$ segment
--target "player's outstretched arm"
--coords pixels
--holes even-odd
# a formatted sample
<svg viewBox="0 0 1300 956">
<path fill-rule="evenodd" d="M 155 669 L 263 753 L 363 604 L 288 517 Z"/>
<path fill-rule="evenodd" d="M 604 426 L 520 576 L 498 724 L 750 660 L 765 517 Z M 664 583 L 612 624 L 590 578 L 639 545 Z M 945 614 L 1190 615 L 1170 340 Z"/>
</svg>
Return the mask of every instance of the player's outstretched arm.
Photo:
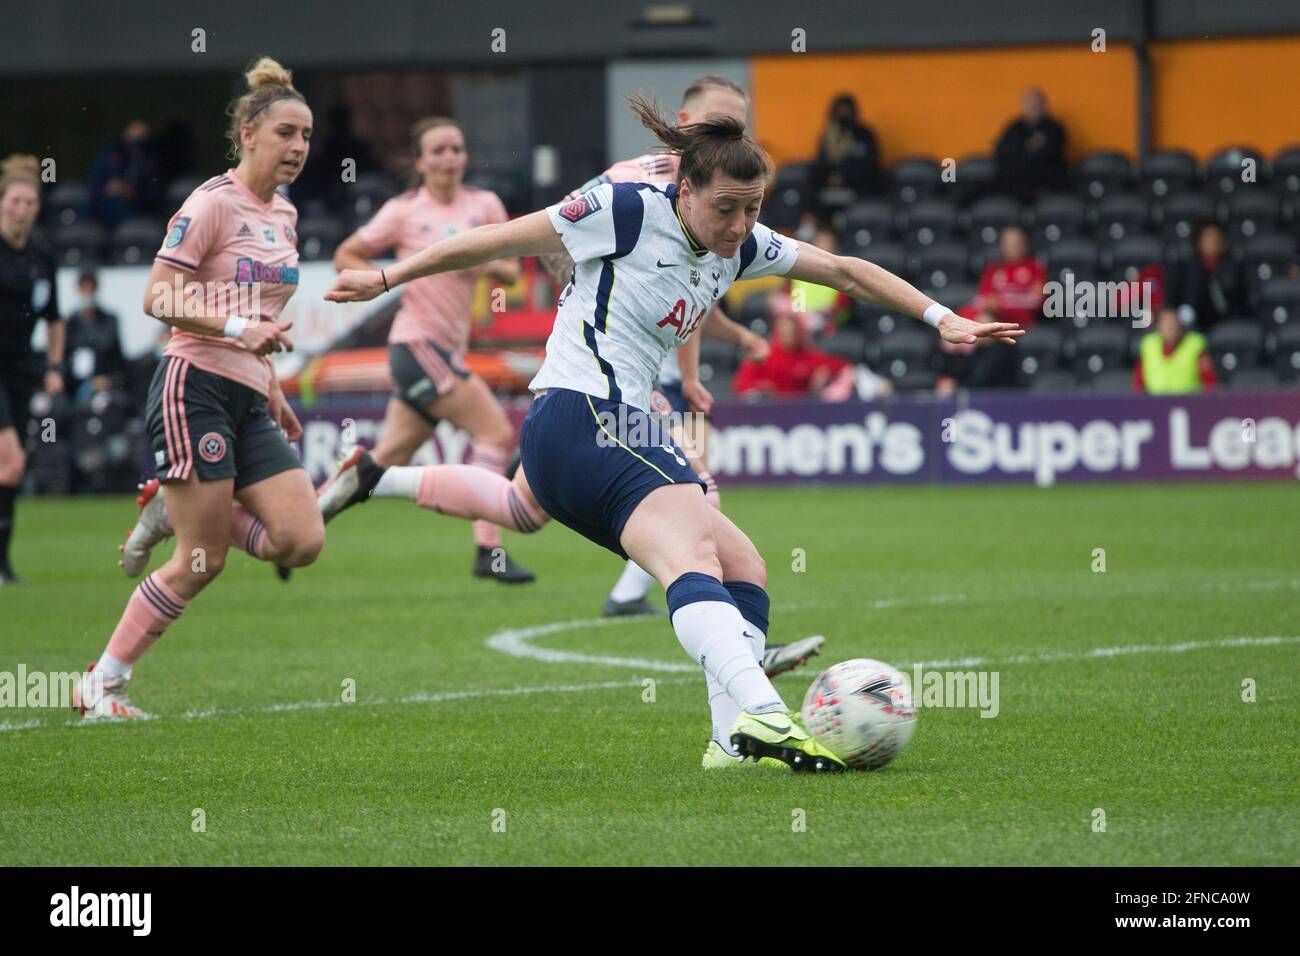
<svg viewBox="0 0 1300 956">
<path fill-rule="evenodd" d="M 438 242 L 384 270 L 344 270 L 324 296 L 326 300 L 337 302 L 366 301 L 405 282 L 431 274 L 464 270 L 495 260 L 525 255 L 543 255 L 565 250 L 563 243 L 544 210 L 505 223 L 480 226 Z"/>
<path fill-rule="evenodd" d="M 990 338 L 1012 345 L 1025 333 L 1018 323 L 981 323 L 966 319 L 948 311 L 903 279 L 867 261 L 852 257 L 833 255 L 817 247 L 800 241 L 797 245 L 798 254 L 794 265 L 788 273 L 789 278 L 809 281 L 836 289 L 854 298 L 880 304 L 892 310 L 931 321 L 944 339 L 950 342 L 970 344 L 981 338 Z M 929 311 L 936 304 L 945 313 L 940 317 Z"/>
</svg>

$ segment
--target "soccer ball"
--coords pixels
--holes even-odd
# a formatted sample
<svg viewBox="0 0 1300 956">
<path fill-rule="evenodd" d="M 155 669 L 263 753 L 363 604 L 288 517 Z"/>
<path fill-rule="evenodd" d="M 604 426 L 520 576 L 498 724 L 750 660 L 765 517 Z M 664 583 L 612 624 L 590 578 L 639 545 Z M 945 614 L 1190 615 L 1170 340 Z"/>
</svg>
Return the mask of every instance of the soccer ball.
<svg viewBox="0 0 1300 956">
<path fill-rule="evenodd" d="M 837 664 L 822 672 L 810 686 L 802 706 L 804 725 L 808 732 L 840 758 L 852 769 L 871 770 L 887 765 L 904 749 L 914 733 L 917 712 L 913 705 L 912 689 L 907 675 L 886 663 L 870 659 L 854 659 Z"/>
</svg>

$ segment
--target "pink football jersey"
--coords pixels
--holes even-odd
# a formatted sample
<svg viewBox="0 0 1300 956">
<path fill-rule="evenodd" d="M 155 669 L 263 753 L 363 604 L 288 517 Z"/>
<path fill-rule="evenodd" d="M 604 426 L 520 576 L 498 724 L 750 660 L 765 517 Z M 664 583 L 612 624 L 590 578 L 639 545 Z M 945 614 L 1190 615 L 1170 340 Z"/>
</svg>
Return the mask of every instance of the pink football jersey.
<svg viewBox="0 0 1300 956">
<path fill-rule="evenodd" d="M 481 225 L 506 222 L 509 217 L 499 197 L 490 191 L 466 187 L 459 189 L 451 203 L 442 203 L 422 186 L 387 201 L 370 222 L 356 232 L 356 237 L 374 257 L 391 248 L 399 260 L 403 259 L 445 238 Z M 475 269 L 432 275 L 413 280 L 404 287 L 401 305 L 389 334 L 389 343 L 406 343 L 431 340 L 453 354 L 463 353 L 468 346 L 470 305 L 475 281 L 485 267 Z"/>
<path fill-rule="evenodd" d="M 297 210 L 279 191 L 265 204 L 242 183 L 231 169 L 196 188 L 171 220 L 156 260 L 193 274 L 191 282 L 202 283 L 206 315 L 242 314 L 252 303 L 263 320 L 275 320 L 297 288 L 299 274 L 296 241 Z M 175 328 L 163 354 L 185 358 L 199 368 L 231 379 L 266 394 L 273 376 L 270 359 L 252 354 L 236 339 L 191 333 Z"/>
</svg>

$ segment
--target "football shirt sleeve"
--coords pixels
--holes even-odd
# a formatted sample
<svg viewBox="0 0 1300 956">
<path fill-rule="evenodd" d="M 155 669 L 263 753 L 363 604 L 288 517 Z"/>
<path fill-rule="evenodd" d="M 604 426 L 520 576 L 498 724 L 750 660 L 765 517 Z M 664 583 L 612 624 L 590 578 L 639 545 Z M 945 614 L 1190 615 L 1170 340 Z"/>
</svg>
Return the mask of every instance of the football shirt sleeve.
<svg viewBox="0 0 1300 956">
<path fill-rule="evenodd" d="M 355 237 L 374 257 L 399 245 L 405 209 L 400 196 L 386 201 L 373 218 L 355 232 Z"/>
<path fill-rule="evenodd" d="M 189 272 L 195 272 L 220 234 L 223 210 L 218 198 L 219 192 L 194 191 L 186 200 L 180 209 L 170 220 L 161 246 L 156 254 L 155 259 Z"/>
<path fill-rule="evenodd" d="M 616 250 L 616 234 L 613 212 L 613 185 L 602 184 L 573 199 L 547 207 L 546 211 L 554 228 L 561 238 L 572 259 L 577 262 L 609 255 Z"/>
<path fill-rule="evenodd" d="M 786 275 L 793 266 L 797 257 L 797 247 L 795 241 L 776 233 L 761 223 L 755 223 L 752 232 L 742 245 L 739 255 L 742 262 L 736 279 L 752 279 L 770 275 Z"/>
</svg>

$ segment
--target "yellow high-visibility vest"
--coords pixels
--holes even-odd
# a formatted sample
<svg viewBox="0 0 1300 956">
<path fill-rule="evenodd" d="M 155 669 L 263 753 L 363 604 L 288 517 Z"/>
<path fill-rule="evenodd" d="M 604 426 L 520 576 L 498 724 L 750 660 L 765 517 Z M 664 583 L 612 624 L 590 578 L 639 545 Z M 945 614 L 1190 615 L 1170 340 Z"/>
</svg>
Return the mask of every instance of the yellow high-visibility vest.
<svg viewBox="0 0 1300 956">
<path fill-rule="evenodd" d="M 1159 333 L 1149 333 L 1142 338 L 1140 345 L 1143 381 L 1147 392 L 1154 395 L 1167 394 L 1182 394 L 1202 391 L 1202 385 L 1199 370 L 1199 361 L 1206 348 L 1206 340 L 1199 332 L 1185 332 L 1179 343 L 1171 354 L 1165 356 Z"/>
</svg>

